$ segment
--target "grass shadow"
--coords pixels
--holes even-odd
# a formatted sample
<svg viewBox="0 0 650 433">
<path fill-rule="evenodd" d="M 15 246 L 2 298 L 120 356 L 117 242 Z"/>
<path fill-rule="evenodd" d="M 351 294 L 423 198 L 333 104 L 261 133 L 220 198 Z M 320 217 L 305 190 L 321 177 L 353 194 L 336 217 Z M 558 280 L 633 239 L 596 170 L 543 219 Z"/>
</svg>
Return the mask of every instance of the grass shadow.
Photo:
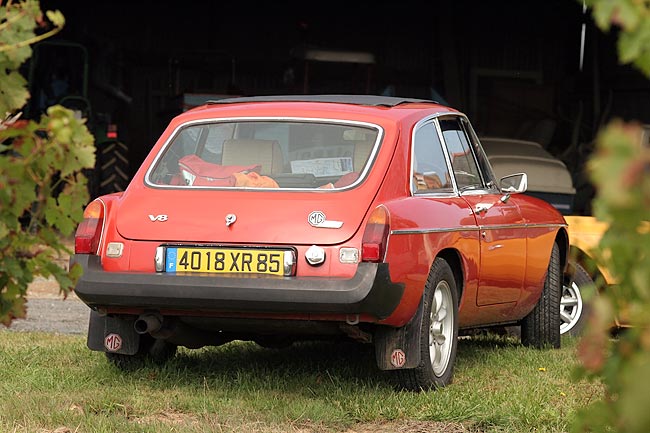
<svg viewBox="0 0 650 433">
<path fill-rule="evenodd" d="M 306 384 L 322 389 L 348 387 L 359 389 L 393 388 L 395 384 L 390 372 L 381 371 L 375 363 L 374 345 L 343 341 L 319 341 L 294 343 L 291 347 L 275 349 L 261 347 L 254 343 L 237 341 L 221 346 L 192 350 L 181 348 L 175 357 L 162 367 L 147 363 L 144 369 L 126 373 L 114 368 L 118 374 L 127 374 L 133 378 L 146 378 L 152 387 L 162 387 L 182 385 L 192 386 L 209 381 L 227 389 L 281 390 L 302 393 Z M 486 332 L 482 332 L 468 337 L 460 337 L 456 364 L 463 369 L 472 368 L 486 363 L 486 359 L 508 349 L 522 347 L 518 339 L 509 335 L 502 335 Z"/>
<path fill-rule="evenodd" d="M 279 390 L 298 393 L 305 392 L 307 383 L 313 392 L 313 387 L 325 389 L 336 387 L 376 388 L 390 385 L 387 375 L 378 369 L 375 362 L 374 347 L 351 342 L 339 342 L 321 341 L 296 343 L 289 347 L 278 349 L 264 348 L 253 343 L 236 341 L 217 347 L 210 347 L 196 350 L 180 349 L 174 358 L 162 367 L 149 363 L 142 369 L 132 372 L 122 372 L 116 368 L 112 368 L 120 374 L 127 374 L 135 378 L 147 378 L 151 387 L 163 387 L 183 385 L 194 386 L 198 383 L 211 382 L 226 390 L 239 391 L 243 389 L 256 390 Z"/>
</svg>

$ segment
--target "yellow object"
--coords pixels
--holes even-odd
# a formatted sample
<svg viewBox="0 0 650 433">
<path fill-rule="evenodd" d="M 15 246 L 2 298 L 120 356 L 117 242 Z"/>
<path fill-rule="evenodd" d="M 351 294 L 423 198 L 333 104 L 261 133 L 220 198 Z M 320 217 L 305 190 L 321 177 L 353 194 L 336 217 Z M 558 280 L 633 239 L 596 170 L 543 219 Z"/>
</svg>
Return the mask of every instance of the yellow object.
<svg viewBox="0 0 650 433">
<path fill-rule="evenodd" d="M 608 227 L 608 224 L 590 216 L 564 216 L 569 226 L 568 231 L 571 248 L 575 248 L 594 260 L 594 251 Z M 616 282 L 613 277 L 606 268 L 598 265 L 598 269 L 608 285 Z"/>
</svg>

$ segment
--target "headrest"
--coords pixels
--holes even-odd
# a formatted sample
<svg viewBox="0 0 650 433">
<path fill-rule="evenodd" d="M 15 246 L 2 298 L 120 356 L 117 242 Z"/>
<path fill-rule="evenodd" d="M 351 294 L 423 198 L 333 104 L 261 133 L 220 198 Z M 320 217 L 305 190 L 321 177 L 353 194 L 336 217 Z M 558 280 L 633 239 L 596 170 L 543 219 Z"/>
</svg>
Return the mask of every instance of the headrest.
<svg viewBox="0 0 650 433">
<path fill-rule="evenodd" d="M 257 164 L 261 165 L 261 174 L 267 174 L 282 173 L 284 169 L 284 164 L 282 152 L 278 142 L 274 140 L 240 139 L 229 139 L 224 141 L 222 153 L 222 165 L 246 165 Z"/>
</svg>

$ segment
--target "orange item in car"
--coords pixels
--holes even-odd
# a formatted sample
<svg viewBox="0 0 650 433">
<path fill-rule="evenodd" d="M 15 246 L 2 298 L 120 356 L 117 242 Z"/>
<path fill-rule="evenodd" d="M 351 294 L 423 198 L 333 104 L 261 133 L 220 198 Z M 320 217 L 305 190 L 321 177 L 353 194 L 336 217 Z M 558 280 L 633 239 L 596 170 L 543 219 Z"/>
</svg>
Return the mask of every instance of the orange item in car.
<svg viewBox="0 0 650 433">
<path fill-rule="evenodd" d="M 279 188 L 279 186 L 275 180 L 267 176 L 261 175 L 253 171 L 251 171 L 246 173 L 242 172 L 234 173 L 235 180 L 235 186 L 242 187 L 272 188 Z"/>
</svg>

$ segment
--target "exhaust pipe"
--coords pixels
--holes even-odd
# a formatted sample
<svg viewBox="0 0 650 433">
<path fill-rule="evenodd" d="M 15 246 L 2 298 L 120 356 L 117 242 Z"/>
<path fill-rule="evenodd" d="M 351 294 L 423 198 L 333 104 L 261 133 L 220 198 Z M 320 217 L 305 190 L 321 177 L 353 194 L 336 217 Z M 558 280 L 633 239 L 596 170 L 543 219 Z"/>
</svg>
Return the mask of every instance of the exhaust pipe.
<svg viewBox="0 0 650 433">
<path fill-rule="evenodd" d="M 158 314 L 142 314 L 135 320 L 134 325 L 135 332 L 141 335 L 149 333 L 153 333 L 159 330 L 162 326 L 163 318 Z"/>
</svg>

